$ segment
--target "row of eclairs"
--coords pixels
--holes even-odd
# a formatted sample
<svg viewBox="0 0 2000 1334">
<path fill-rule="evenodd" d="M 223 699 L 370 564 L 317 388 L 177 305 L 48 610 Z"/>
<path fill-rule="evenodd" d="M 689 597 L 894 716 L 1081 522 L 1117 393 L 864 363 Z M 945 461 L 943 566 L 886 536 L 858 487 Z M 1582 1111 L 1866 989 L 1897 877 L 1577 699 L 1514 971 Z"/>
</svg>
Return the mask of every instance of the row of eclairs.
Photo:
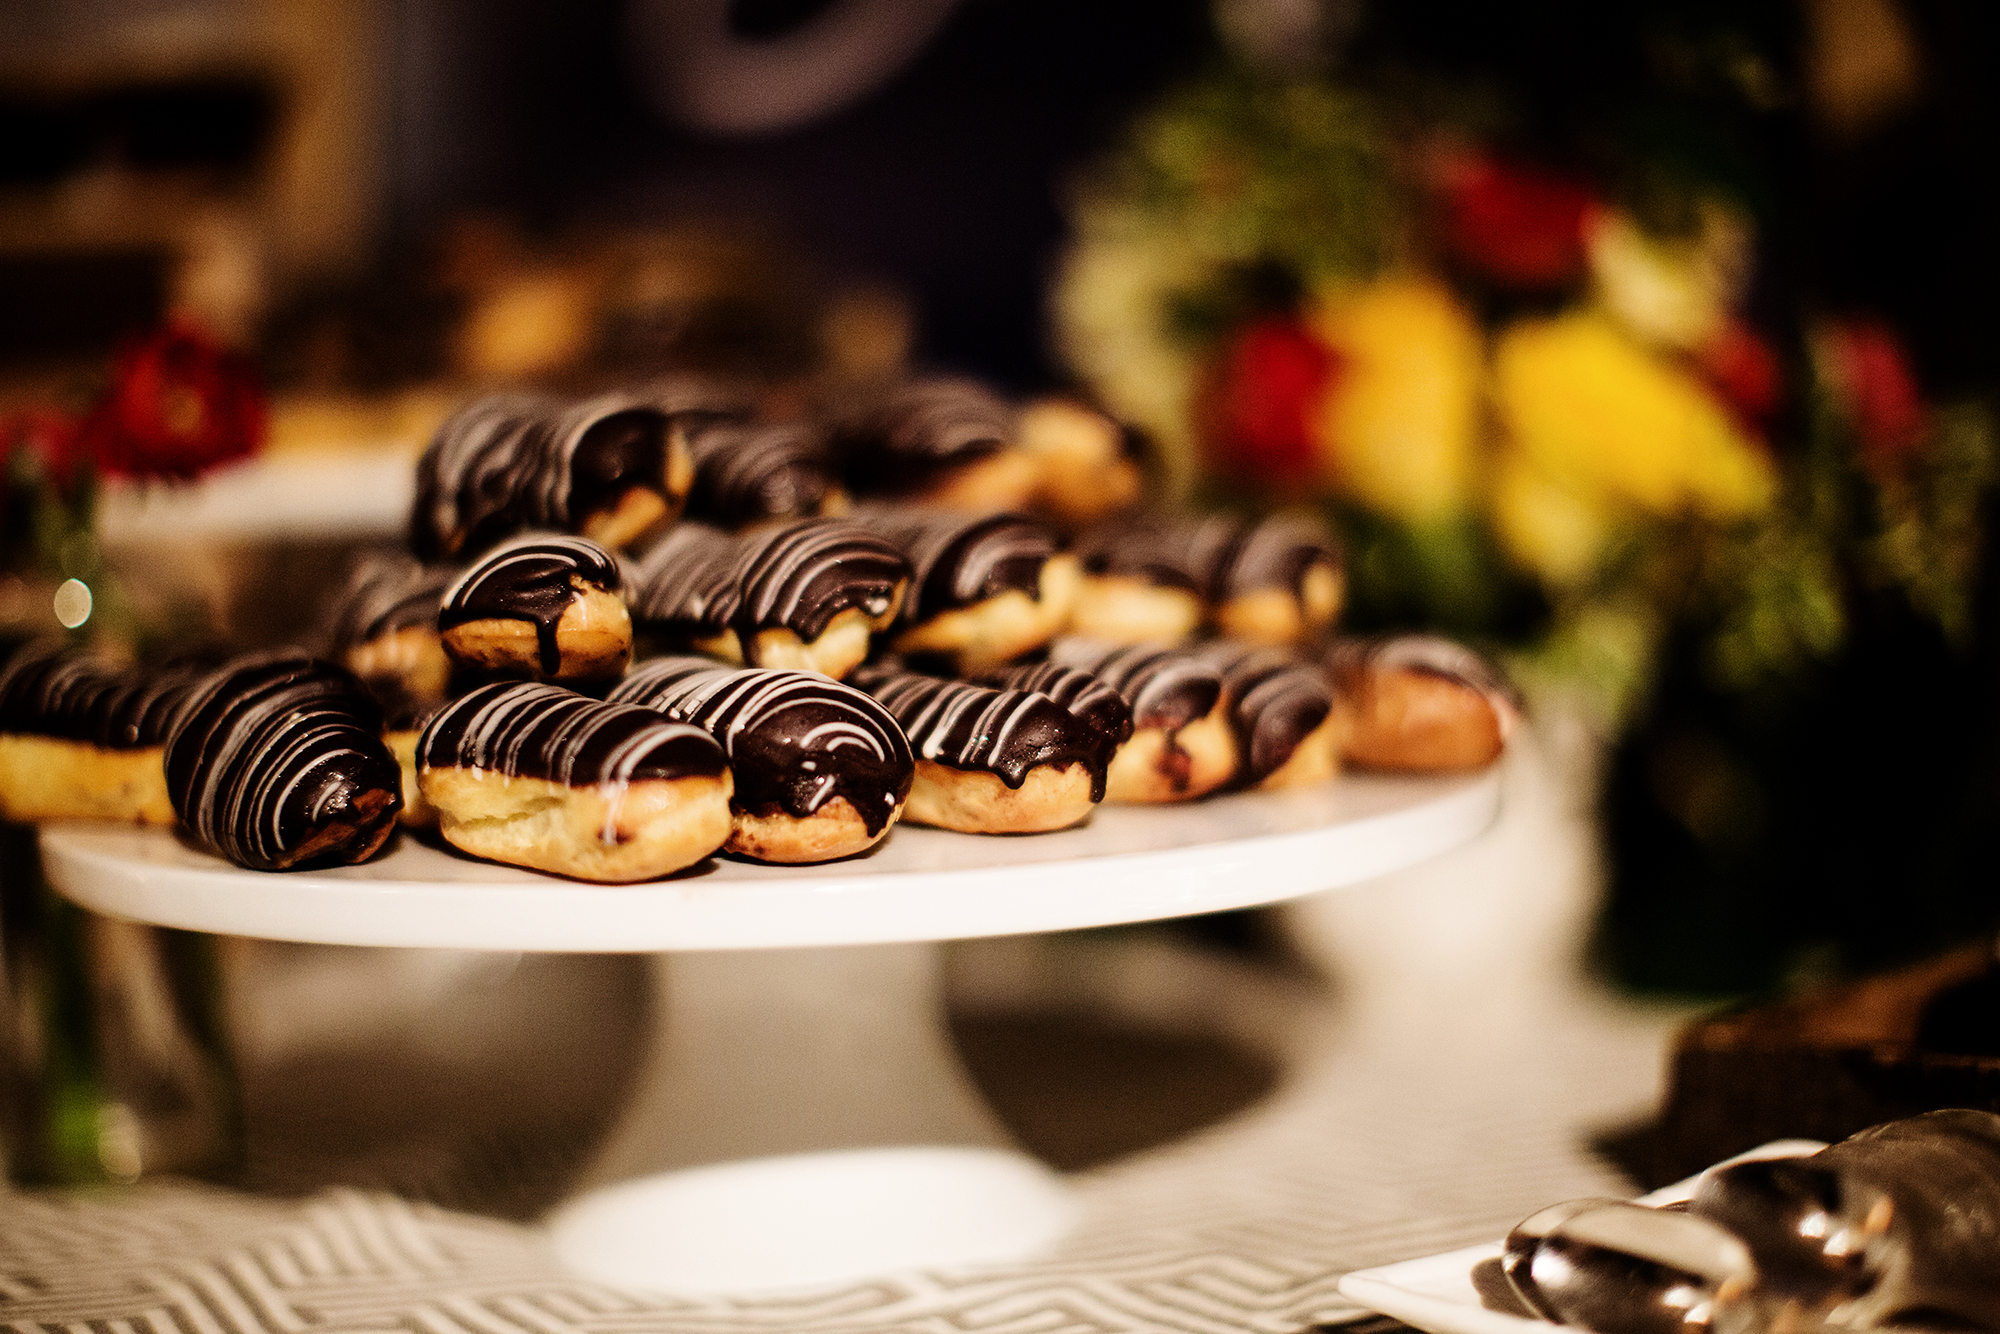
<svg viewBox="0 0 2000 1334">
<path fill-rule="evenodd" d="M 429 827 L 465 853 L 581 879 L 616 883 L 657 878 L 720 852 L 777 864 L 818 862 L 867 852 L 901 820 L 974 834 L 1035 833 L 1076 826 L 1100 803 L 1161 803 L 1327 782 L 1345 766 L 1441 773 L 1491 764 L 1518 716 L 1513 694 L 1486 663 L 1459 645 L 1420 635 L 1349 639 L 1333 634 L 1346 587 L 1340 546 L 1317 516 L 1178 513 L 1140 503 L 1145 473 L 1126 435 L 1107 419 L 1068 401 L 1012 406 L 970 381 L 915 379 L 774 420 L 725 388 L 688 382 L 578 401 L 506 395 L 469 403 L 443 424 L 419 461 L 406 548 L 367 554 L 328 600 L 321 643 L 244 654 L 202 648 L 129 669 L 57 642 L 27 644 L 0 669 L 0 813 L 10 820 L 106 819 L 179 824 L 201 845 L 243 867 L 270 870 L 351 863 L 373 856 L 401 825 Z"/>
</svg>

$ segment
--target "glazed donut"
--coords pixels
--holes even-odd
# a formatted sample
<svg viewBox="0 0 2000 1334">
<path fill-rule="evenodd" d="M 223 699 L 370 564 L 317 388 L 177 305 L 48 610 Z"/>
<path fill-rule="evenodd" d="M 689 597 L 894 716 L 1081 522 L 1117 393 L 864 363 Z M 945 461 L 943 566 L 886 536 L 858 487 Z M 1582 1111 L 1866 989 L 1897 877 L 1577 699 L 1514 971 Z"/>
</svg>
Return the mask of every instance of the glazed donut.
<svg viewBox="0 0 2000 1334">
<path fill-rule="evenodd" d="M 739 539 L 731 573 L 737 598 L 733 621 L 744 659 L 750 665 L 816 671 L 839 680 L 867 657 L 870 635 L 891 625 L 901 608 L 910 580 L 910 566 L 895 546 L 846 519 L 820 518 L 794 521 L 756 531 Z"/>
<path fill-rule="evenodd" d="M 618 592 L 622 583 L 618 562 L 603 547 L 585 538 L 533 533 L 506 541 L 469 566 L 444 593 L 436 618 L 445 651 L 456 664 L 490 673 L 563 681 L 601 680 L 619 675 L 631 660 L 632 620 Z"/>
<path fill-rule="evenodd" d="M 196 681 L 174 713 L 166 735 L 163 761 L 168 793 L 175 811 L 197 843 L 239 865 L 258 870 L 355 863 L 369 858 L 392 832 L 402 800 L 397 762 L 381 740 L 381 712 L 363 684 L 343 667 L 290 649 L 237 658 Z"/>
<path fill-rule="evenodd" d="M 1336 640 L 1325 657 L 1327 670 L 1351 709 L 1351 727 L 1342 752 L 1349 762 L 1363 767 L 1420 772 L 1451 772 L 1483 767 L 1498 758 L 1521 715 L 1517 699 L 1502 676 L 1476 653 L 1448 640 L 1424 634 Z"/>
<path fill-rule="evenodd" d="M 1309 514 L 1287 513 L 1248 521 L 1227 516 L 1213 516 L 1198 523 L 1188 532 L 1188 562 L 1202 586 L 1215 627 L 1225 637 L 1256 644 L 1297 645 L 1322 632 L 1335 620 L 1345 600 L 1345 570 L 1339 547 L 1325 524 Z"/>
<path fill-rule="evenodd" d="M 1126 515 L 1094 526 L 1079 537 L 1075 549 L 1083 573 L 1070 627 L 1079 635 L 1116 644 L 1175 644 L 1184 641 L 1202 625 L 1206 611 L 1201 582 L 1188 562 L 1184 531 L 1159 515 Z"/>
<path fill-rule="evenodd" d="M 329 655 L 367 683 L 387 709 L 394 711 L 395 701 L 440 701 L 447 691 L 452 663 L 443 646 L 438 627 L 438 613 L 444 595 L 454 578 L 452 570 L 424 565 L 400 553 L 372 553 L 359 558 L 327 612 L 331 623 Z"/>
<path fill-rule="evenodd" d="M 900 671 L 878 663 L 857 671 L 854 683 L 881 702 L 906 733 L 916 759 L 915 776 L 906 809 L 909 821 L 970 833 L 1033 833 L 1066 828 L 1086 818 L 1105 793 L 1105 771 L 1100 761 L 1101 742 L 1084 723 L 1052 698 L 1031 692 L 1003 690 Z"/>
<path fill-rule="evenodd" d="M 1041 477 L 1036 460 L 1013 444 L 1015 416 L 1006 404 L 978 384 L 963 379 L 929 378 L 909 381 L 856 396 L 830 413 L 832 446 L 853 492 L 863 496 L 886 496 L 946 508 L 985 511 L 1021 508 L 1031 499 Z"/>
<path fill-rule="evenodd" d="M 550 684 L 502 682 L 483 686 L 446 705 L 426 724 L 415 748 L 419 787 L 437 813 L 443 838 L 472 855 L 585 880 L 623 882 L 655 878 L 698 862 L 723 846 L 730 833 L 731 776 L 722 748 L 707 732 L 634 705 L 603 703 Z"/>
<path fill-rule="evenodd" d="M 1032 500 L 1036 510 L 1052 517 L 1071 532 L 1139 502 L 1145 478 L 1131 450 L 1128 434 L 1107 416 L 1068 398 L 1044 398 L 1030 404 L 1018 415 L 1016 433 L 1020 448 L 1039 464 L 1039 480 Z"/>
<path fill-rule="evenodd" d="M 691 649 L 739 665 L 742 653 L 733 624 L 739 600 L 733 574 L 736 542 L 729 534 L 705 524 L 685 521 L 675 526 L 638 561 L 626 583 L 630 614 L 650 638 L 673 650 Z"/>
<path fill-rule="evenodd" d="M 445 421 L 420 459 L 409 533 L 411 549 L 423 560 L 463 559 L 524 528 L 579 533 L 614 549 L 632 545 L 659 531 L 680 513 L 693 478 L 684 425 L 641 400 L 616 394 L 570 404 L 509 394 L 474 401 Z"/>
<path fill-rule="evenodd" d="M 734 776 L 733 827 L 724 850 L 771 863 L 810 863 L 863 853 L 887 835 L 910 792 L 914 764 L 905 735 L 892 717 L 870 696 L 818 674 L 768 669 L 732 669 L 696 657 L 669 657 L 638 664 L 606 697 L 612 702 L 638 704 L 707 730 L 724 747 Z"/>
<path fill-rule="evenodd" d="M 1079 637 L 1063 637 L 1050 645 L 1050 662 L 1091 673 L 1121 695 L 1131 710 L 1133 732 L 1110 765 L 1106 798 L 1112 802 L 1150 804 L 1191 800 L 1215 791 L 1230 780 L 1238 768 L 1238 750 L 1226 703 L 1220 673 L 1191 652 L 1164 646 L 1127 646 Z"/>
<path fill-rule="evenodd" d="M 1240 767 L 1232 785 L 1266 790 L 1302 786 L 1331 779 L 1337 773 L 1345 718 L 1322 671 L 1284 649 L 1214 640 L 1195 651 L 1221 674 L 1224 700 L 1237 740 Z"/>
<path fill-rule="evenodd" d="M 1064 706 L 1092 732 L 1099 742 L 1099 762 L 1109 770 L 1121 746 L 1133 736 L 1132 710 L 1122 695 L 1092 673 L 1050 662 L 1020 665 L 988 677 L 984 682 L 998 688 L 1043 693 Z"/>
<path fill-rule="evenodd" d="M 688 435 L 695 479 L 687 503 L 687 516 L 734 530 L 773 520 L 843 513 L 848 501 L 836 480 L 822 430 L 805 421 L 766 423 L 720 421 L 694 429 Z"/>
<path fill-rule="evenodd" d="M 183 665 L 145 676 L 77 652 L 59 642 L 36 642 L 18 649 L 0 671 L 0 818 L 24 823 L 53 819 L 101 819 L 171 825 L 176 817 L 167 792 L 162 756 L 166 725 L 202 669 Z"/>
<path fill-rule="evenodd" d="M 1053 535 L 1039 522 L 1021 515 L 995 514 L 979 517 L 932 509 L 867 507 L 854 513 L 853 520 L 898 547 L 910 563 L 913 579 L 890 643 L 896 653 L 913 658 L 943 658 L 957 675 L 984 672 L 1043 646 L 1068 622 L 1076 594 L 1077 570 L 1074 558 L 1058 551 Z"/>
</svg>

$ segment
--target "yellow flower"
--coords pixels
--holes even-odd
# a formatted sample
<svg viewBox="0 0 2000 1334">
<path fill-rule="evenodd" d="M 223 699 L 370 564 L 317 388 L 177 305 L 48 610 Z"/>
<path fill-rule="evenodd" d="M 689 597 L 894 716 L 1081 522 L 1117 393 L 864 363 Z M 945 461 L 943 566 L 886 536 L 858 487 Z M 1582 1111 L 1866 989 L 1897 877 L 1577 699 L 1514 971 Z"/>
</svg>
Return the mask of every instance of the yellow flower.
<svg viewBox="0 0 2000 1334">
<path fill-rule="evenodd" d="M 1308 320 L 1314 330 L 1341 359 L 1320 412 L 1320 438 L 1326 479 L 1333 488 L 1386 515 L 1415 523 L 1446 517 L 1466 507 L 1473 486 L 1482 350 L 1477 327 L 1445 287 L 1427 279 L 1401 275 L 1322 296 Z"/>
<path fill-rule="evenodd" d="M 1495 470 L 1490 498 L 1494 527 L 1501 542 L 1515 558 L 1553 585 L 1568 585 L 1581 582 L 1594 570 L 1599 555 L 1616 526 L 1616 518 L 1594 498 L 1553 481 L 1519 451 L 1510 451 L 1501 458 Z"/>
<path fill-rule="evenodd" d="M 1512 441 L 1554 479 L 1588 490 L 1597 490 L 1658 515 L 1690 510 L 1717 518 L 1760 512 L 1772 499 L 1773 475 L 1763 451 L 1737 429 L 1720 405 L 1691 375 L 1631 342 L 1600 316 L 1582 311 L 1554 319 L 1519 322 L 1501 335 L 1495 357 L 1495 396 L 1501 419 Z"/>
<path fill-rule="evenodd" d="M 1738 213 L 1713 200 L 1701 203 L 1699 232 L 1687 239 L 1663 239 L 1647 235 L 1628 214 L 1607 209 L 1594 216 L 1586 227 L 1586 250 L 1596 301 L 1628 330 L 1647 342 L 1684 351 L 1696 350 L 1719 335 L 1749 276 L 1751 233 Z"/>
</svg>

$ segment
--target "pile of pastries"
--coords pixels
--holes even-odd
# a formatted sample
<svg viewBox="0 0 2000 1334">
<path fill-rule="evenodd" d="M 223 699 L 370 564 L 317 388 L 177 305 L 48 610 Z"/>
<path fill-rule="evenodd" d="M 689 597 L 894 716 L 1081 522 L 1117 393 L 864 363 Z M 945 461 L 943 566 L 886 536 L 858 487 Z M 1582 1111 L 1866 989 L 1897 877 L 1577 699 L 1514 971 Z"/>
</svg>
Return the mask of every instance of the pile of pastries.
<svg viewBox="0 0 2000 1334">
<path fill-rule="evenodd" d="M 866 852 L 900 819 L 976 834 L 1042 832 L 1085 821 L 1097 803 L 1192 801 L 1215 791 L 1323 783 L 1344 763 L 1427 772 L 1479 767 L 1495 759 L 1516 716 L 1508 691 L 1481 659 L 1431 637 L 1332 638 L 1345 587 L 1340 547 L 1317 517 L 1171 513 L 1139 504 L 1143 474 L 1115 423 L 1071 402 L 1012 406 L 969 381 L 916 378 L 773 421 L 721 389 L 689 384 L 571 401 L 509 394 L 468 403 L 442 425 L 419 462 L 406 550 L 369 555 L 329 600 L 326 641 L 316 649 L 186 657 L 124 670 L 58 645 L 28 645 L 0 668 L 0 813 L 11 819 L 102 818 L 180 823 L 201 846 L 256 870 L 342 863 L 371 857 L 400 824 L 431 825 L 463 852 L 587 880 L 654 879 L 721 851 L 774 863 L 814 862 Z"/>
</svg>

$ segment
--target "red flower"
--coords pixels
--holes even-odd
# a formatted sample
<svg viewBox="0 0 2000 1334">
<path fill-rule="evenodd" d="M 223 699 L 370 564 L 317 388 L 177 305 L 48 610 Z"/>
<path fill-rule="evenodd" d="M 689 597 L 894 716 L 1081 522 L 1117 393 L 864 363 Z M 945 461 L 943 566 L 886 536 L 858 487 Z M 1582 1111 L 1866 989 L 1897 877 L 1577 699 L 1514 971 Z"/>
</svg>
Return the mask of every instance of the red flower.
<svg viewBox="0 0 2000 1334">
<path fill-rule="evenodd" d="M 43 475 L 53 480 L 60 489 L 67 490 L 75 481 L 80 465 L 87 456 L 80 421 L 47 408 L 29 408 L 0 421 L 0 459 L 11 460 L 14 450 L 25 449 L 36 458 Z"/>
<path fill-rule="evenodd" d="M 1835 324 L 1823 339 L 1833 388 L 1855 424 L 1867 462 L 1878 468 L 1894 468 L 1922 442 L 1926 412 L 1915 377 L 1898 336 L 1886 326 L 1864 320 Z"/>
<path fill-rule="evenodd" d="M 1730 319 L 1712 340 L 1697 352 L 1695 359 L 1702 374 L 1742 423 L 1759 429 L 1768 424 L 1783 396 L 1782 374 L 1776 354 L 1757 332 L 1738 320 Z"/>
<path fill-rule="evenodd" d="M 1338 354 L 1291 319 L 1271 317 L 1245 327 L 1230 342 L 1210 372 L 1203 399 L 1202 419 L 1210 469 L 1219 476 L 1284 487 L 1309 483 L 1317 473 L 1317 450 L 1314 441 L 1318 405 L 1340 368 Z"/>
<path fill-rule="evenodd" d="M 105 472 L 144 478 L 190 479 L 213 466 L 254 453 L 264 442 L 267 408 L 255 373 L 247 359 L 220 346 L 192 324 L 176 319 L 151 335 L 129 340 L 119 349 L 111 394 L 83 424 L 84 442 Z"/>
<path fill-rule="evenodd" d="M 1568 285 L 1581 275 L 1584 262 L 1583 229 L 1586 216 L 1596 205 L 1595 195 L 1585 183 L 1545 169 L 1475 156 L 1452 161 L 1442 172 L 1445 242 L 1462 262 L 1483 277 L 1512 288 L 1541 289 Z"/>
</svg>

